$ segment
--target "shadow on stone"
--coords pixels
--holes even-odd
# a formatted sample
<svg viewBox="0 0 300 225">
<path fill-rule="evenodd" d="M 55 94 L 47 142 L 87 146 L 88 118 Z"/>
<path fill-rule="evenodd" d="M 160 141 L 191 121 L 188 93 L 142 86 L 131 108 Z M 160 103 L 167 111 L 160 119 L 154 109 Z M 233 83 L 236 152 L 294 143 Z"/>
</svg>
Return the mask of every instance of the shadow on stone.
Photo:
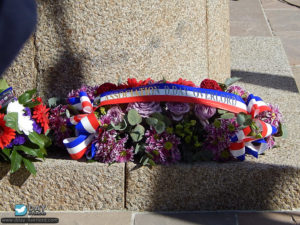
<svg viewBox="0 0 300 225">
<path fill-rule="evenodd" d="M 2 180 L 8 173 L 10 169 L 10 165 L 9 164 L 5 162 L 1 162 L 0 165 L 0 180 Z"/>
<path fill-rule="evenodd" d="M 148 211 L 180 211 L 215 210 L 272 210 L 300 208 L 300 202 L 299 196 L 300 190 L 300 169 L 294 167 L 248 162 L 216 163 L 210 161 L 209 163 L 187 164 L 182 164 L 163 166 L 156 166 L 151 169 L 144 167 L 137 170 L 132 170 L 136 165 L 128 163 L 126 173 L 126 205 L 129 210 Z"/>
<path fill-rule="evenodd" d="M 10 174 L 9 179 L 10 184 L 16 186 L 21 187 L 30 176 L 31 175 L 29 171 L 22 166 L 19 170 L 14 173 Z"/>
<path fill-rule="evenodd" d="M 59 43 L 61 48 L 60 50 L 61 54 L 60 54 L 58 59 L 56 65 L 50 67 L 44 71 L 40 71 L 41 75 L 44 79 L 43 83 L 45 84 L 46 88 L 44 91 L 45 97 L 47 98 L 55 96 L 58 97 L 66 97 L 69 92 L 73 89 L 77 89 L 81 87 L 85 83 L 84 75 L 82 71 L 82 63 L 86 57 L 81 53 L 76 52 L 74 45 L 71 39 L 71 29 L 68 29 L 68 25 L 66 15 L 64 15 L 65 10 L 64 9 L 65 5 L 62 1 L 58 0 L 54 0 L 49 2 L 45 1 L 46 4 L 49 4 L 49 9 L 51 9 L 51 16 L 54 21 L 54 27 L 57 34 Z"/>
<path fill-rule="evenodd" d="M 241 81 L 247 83 L 253 84 L 268 88 L 272 88 L 298 93 L 299 91 L 297 87 L 296 83 L 293 77 L 284 76 L 261 73 L 242 71 L 236 70 L 232 70 L 231 73 L 231 77 L 237 77 L 241 78 Z"/>
</svg>

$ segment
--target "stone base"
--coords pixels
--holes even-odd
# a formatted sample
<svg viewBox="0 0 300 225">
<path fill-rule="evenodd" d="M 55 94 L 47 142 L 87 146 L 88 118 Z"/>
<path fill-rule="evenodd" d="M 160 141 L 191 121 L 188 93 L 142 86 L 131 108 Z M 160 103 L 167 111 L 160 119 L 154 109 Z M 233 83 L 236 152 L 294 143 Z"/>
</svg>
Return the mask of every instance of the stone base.
<svg viewBox="0 0 300 225">
<path fill-rule="evenodd" d="M 277 103 L 284 115 L 289 135 L 287 139 L 279 138 L 277 148 L 268 151 L 257 159 L 249 156 L 245 162 L 216 163 L 212 162 L 187 165 L 181 164 L 166 166 L 156 166 L 151 169 L 146 167 L 136 169 L 133 163 L 125 164 L 115 164 L 110 166 L 98 163 L 88 163 L 59 159 L 48 159 L 43 163 L 36 163 L 38 173 L 36 177 L 31 176 L 24 170 L 12 175 L 6 175 L 9 169 L 8 165 L 0 164 L 0 211 L 13 210 L 15 204 L 46 204 L 48 210 L 86 210 L 123 209 L 142 211 L 183 210 L 290 210 L 300 208 L 300 146 L 297 120 L 300 114 L 299 94 L 280 41 L 276 38 L 240 38 L 234 37 L 232 41 L 232 75 L 243 78 L 239 84 L 255 94 L 260 96 L 267 102 Z"/>
<path fill-rule="evenodd" d="M 36 176 L 30 175 L 24 168 L 11 175 L 7 174 L 9 170 L 9 165 L 5 164 L 0 164 L 0 211 L 14 210 L 15 204 L 46 205 L 47 210 L 57 211 L 58 210 L 93 210 L 116 209 L 122 209 L 124 204 L 124 164 L 115 164 L 110 166 L 98 163 L 85 163 L 69 160 L 48 159 L 41 163 L 35 163 L 38 172 Z"/>
</svg>

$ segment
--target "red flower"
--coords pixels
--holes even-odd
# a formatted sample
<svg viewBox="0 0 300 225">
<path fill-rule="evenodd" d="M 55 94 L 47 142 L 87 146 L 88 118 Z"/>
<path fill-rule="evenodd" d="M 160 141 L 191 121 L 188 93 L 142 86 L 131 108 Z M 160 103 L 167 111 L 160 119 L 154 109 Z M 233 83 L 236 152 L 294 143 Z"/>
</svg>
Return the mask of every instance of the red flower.
<svg viewBox="0 0 300 225">
<path fill-rule="evenodd" d="M 33 115 L 32 118 L 36 120 L 37 123 L 41 124 L 41 125 L 44 129 L 44 133 L 46 133 L 48 131 L 49 127 L 49 112 L 47 111 L 51 110 L 45 106 L 47 105 L 44 105 L 41 98 L 39 97 L 35 99 L 41 103 L 41 104 L 38 105 L 34 107 Z"/>
<path fill-rule="evenodd" d="M 4 118 L 5 114 L 0 114 L 0 148 L 2 149 L 9 144 L 14 139 L 16 134 L 14 129 L 11 128 L 6 126 Z"/>
<path fill-rule="evenodd" d="M 166 83 L 170 83 L 182 85 L 194 87 L 196 87 L 196 85 L 191 81 L 189 81 L 185 79 L 180 78 L 176 81 L 172 82 L 168 82 Z"/>
<path fill-rule="evenodd" d="M 200 87 L 201 88 L 207 89 L 211 89 L 221 91 L 223 91 L 221 87 L 219 85 L 215 80 L 207 79 L 206 79 L 202 81 Z"/>
<path fill-rule="evenodd" d="M 149 78 L 145 80 L 140 80 L 138 83 L 137 80 L 134 78 L 128 78 L 127 83 L 128 88 L 130 88 L 142 86 L 148 85 L 149 83 L 153 83 L 154 81 L 150 78 Z"/>
<path fill-rule="evenodd" d="M 105 83 L 101 85 L 100 85 L 97 90 L 97 95 L 99 95 L 103 93 L 109 91 L 118 89 L 116 88 L 118 87 L 114 84 L 110 83 Z"/>
</svg>

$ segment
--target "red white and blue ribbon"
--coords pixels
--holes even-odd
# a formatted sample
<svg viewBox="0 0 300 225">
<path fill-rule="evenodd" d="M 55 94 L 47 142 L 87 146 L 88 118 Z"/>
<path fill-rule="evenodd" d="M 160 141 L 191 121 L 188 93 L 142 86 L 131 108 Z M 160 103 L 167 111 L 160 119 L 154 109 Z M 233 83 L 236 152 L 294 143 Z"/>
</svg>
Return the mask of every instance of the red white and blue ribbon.
<svg viewBox="0 0 300 225">
<path fill-rule="evenodd" d="M 137 102 L 149 102 L 153 101 L 160 102 L 166 101 L 167 102 L 185 102 L 189 103 L 202 104 L 236 113 L 242 112 L 247 113 L 247 106 L 241 97 L 237 95 L 220 91 L 215 90 L 192 87 L 183 85 L 164 83 L 155 84 L 126 89 L 118 90 L 111 91 L 103 93 L 94 100 L 96 101 L 100 101 L 100 106 L 116 104 L 128 103 Z"/>
<path fill-rule="evenodd" d="M 63 142 L 69 153 L 72 159 L 76 160 L 81 158 L 84 154 L 88 153 L 89 155 L 94 156 L 95 152 L 90 153 L 91 151 L 95 151 L 95 146 L 91 149 L 91 144 L 95 137 L 96 130 L 100 126 L 97 118 L 93 111 L 92 103 L 85 92 L 80 92 L 80 98 L 70 98 L 69 101 L 72 105 L 78 109 L 80 109 L 84 112 L 90 114 L 81 114 L 74 116 L 69 119 L 68 123 L 75 126 L 77 137 L 67 138 L 63 140 Z"/>
<path fill-rule="evenodd" d="M 164 101 L 175 102 L 185 102 L 189 103 L 202 104 L 236 113 L 243 112 L 247 114 L 251 114 L 253 119 L 259 113 L 270 109 L 260 98 L 251 94 L 248 99 L 246 104 L 240 96 L 233 94 L 215 90 L 205 89 L 176 84 L 160 83 L 132 88 L 110 91 L 103 93 L 95 99 L 95 102 L 99 102 L 99 106 L 137 102 L 149 102 L 153 101 L 160 102 Z M 93 107 L 92 103 L 85 92 L 80 92 L 79 97 L 70 98 L 69 102 L 77 109 L 82 111 L 86 114 L 77 115 L 69 119 L 69 124 L 75 126 L 78 137 L 65 139 L 64 143 L 73 159 L 80 159 L 86 152 L 87 158 L 93 158 L 95 154 L 95 146 L 91 144 L 99 124 L 98 120 L 93 112 Z M 231 138 L 232 143 L 230 146 L 230 151 L 234 157 L 244 161 L 246 153 L 256 156 L 267 149 L 267 145 L 263 138 L 267 137 L 277 132 L 276 128 L 260 120 L 255 120 L 257 126 L 262 130 L 262 139 L 257 140 L 255 137 L 248 136 L 251 132 L 251 128 L 249 127 L 237 132 L 235 136 Z"/>
<path fill-rule="evenodd" d="M 248 112 L 252 117 L 255 121 L 256 125 L 261 132 L 261 138 L 257 138 L 250 136 L 251 130 L 250 126 L 238 131 L 231 139 L 231 144 L 229 148 L 232 155 L 242 161 L 245 159 L 245 154 L 250 154 L 257 158 L 259 154 L 261 154 L 268 149 L 267 143 L 264 138 L 268 137 L 276 133 L 277 133 L 277 129 L 273 126 L 269 124 L 255 118 L 255 116 L 264 111 L 271 111 L 270 107 L 265 103 L 258 97 L 250 94 L 247 100 L 247 108 Z"/>
</svg>

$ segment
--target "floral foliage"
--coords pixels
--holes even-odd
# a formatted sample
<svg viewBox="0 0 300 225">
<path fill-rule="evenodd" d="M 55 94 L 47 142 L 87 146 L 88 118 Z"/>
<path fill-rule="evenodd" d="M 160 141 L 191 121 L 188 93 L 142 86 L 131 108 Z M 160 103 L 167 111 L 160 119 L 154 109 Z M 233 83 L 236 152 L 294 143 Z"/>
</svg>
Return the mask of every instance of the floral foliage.
<svg viewBox="0 0 300 225">
<path fill-rule="evenodd" d="M 47 153 L 45 148 L 51 146 L 51 140 L 46 136 L 49 131 L 49 110 L 43 102 L 41 98 L 35 96 L 35 90 L 27 91 L 16 99 L 13 94 L 7 95 L 8 94 L 2 95 L 2 93 L 7 93 L 7 89 L 13 91 L 8 86 L 5 81 L 1 80 L 0 85 L 1 110 L 0 115 L 0 153 L 1 159 L 10 162 L 11 166 L 11 172 L 13 173 L 19 169 L 22 165 L 31 173 L 36 174 L 36 170 L 33 163 L 38 158 L 43 159 Z"/>
<path fill-rule="evenodd" d="M 91 144 L 88 148 L 93 149 L 94 153 L 92 159 L 105 163 L 113 163 L 134 161 L 143 165 L 168 164 L 182 161 L 189 162 L 214 160 L 219 161 L 235 160 L 230 151 L 232 139 L 236 133 L 248 127 L 252 130 L 249 135 L 259 140 L 262 131 L 257 125 L 257 121 L 261 120 L 277 128 L 278 132 L 274 136 L 280 136 L 282 132 L 281 128 L 282 116 L 277 106 L 269 104 L 271 111 L 265 111 L 253 116 L 243 113 L 235 113 L 217 108 L 212 105 L 191 103 L 180 101 L 155 101 L 123 103 L 112 105 L 98 106 L 97 97 L 106 92 L 139 87 L 147 85 L 152 85 L 165 83 L 169 84 L 184 85 L 191 88 L 200 88 L 214 90 L 224 93 L 230 93 L 241 97 L 242 101 L 246 102 L 250 93 L 238 86 L 230 86 L 234 81 L 230 80 L 221 85 L 214 80 L 204 79 L 199 86 L 190 81 L 182 79 L 172 82 L 163 80 L 156 82 L 149 78 L 145 80 L 138 81 L 134 78 L 129 78 L 127 82 L 119 84 L 105 83 L 97 87 L 83 87 L 70 93 L 68 97 L 79 97 L 79 91 L 87 90 L 89 97 L 94 104 L 94 112 L 99 123 L 93 137 Z M 50 112 L 50 127 L 55 137 L 54 141 L 56 145 L 62 146 L 62 139 L 76 136 L 74 125 L 67 123 L 75 117 L 83 113 L 72 109 L 71 105 L 66 104 L 53 107 Z M 273 136 L 261 137 L 267 143 L 268 149 L 275 145 L 275 140 Z M 39 112 L 48 113 L 41 106 Z"/>
</svg>

